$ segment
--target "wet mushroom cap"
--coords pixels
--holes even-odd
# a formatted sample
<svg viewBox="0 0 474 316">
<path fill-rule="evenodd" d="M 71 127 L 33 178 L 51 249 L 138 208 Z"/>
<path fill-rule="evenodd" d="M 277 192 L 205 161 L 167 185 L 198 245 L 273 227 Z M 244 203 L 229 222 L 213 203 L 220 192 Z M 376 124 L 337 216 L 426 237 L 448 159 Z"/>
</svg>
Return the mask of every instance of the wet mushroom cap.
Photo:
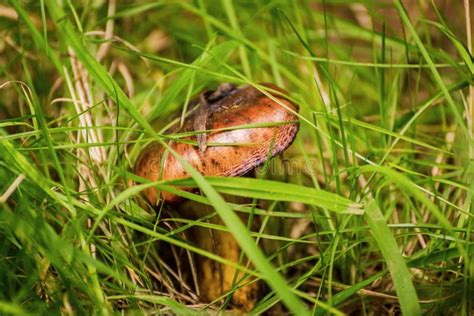
<svg viewBox="0 0 474 316">
<path fill-rule="evenodd" d="M 169 146 L 185 159 L 197 170 L 205 176 L 238 176 L 246 173 L 265 162 L 271 156 L 276 156 L 285 150 L 293 141 L 297 133 L 299 125 L 295 114 L 298 110 L 298 106 L 278 94 L 272 94 L 276 102 L 252 86 L 244 86 L 233 91 L 221 99 L 211 104 L 207 124 L 207 147 L 205 151 L 201 152 L 196 144 L 196 136 L 185 137 L 181 140 L 168 142 Z M 172 180 L 190 177 L 181 164 L 171 153 L 165 151 L 164 147 L 157 142 L 153 142 L 146 147 L 137 161 L 135 168 L 136 174 L 151 181 L 166 180 Z M 189 115 L 179 133 L 193 132 L 193 122 L 196 115 Z M 150 188 L 145 191 L 146 199 L 152 204 L 156 204 L 158 199 L 158 191 L 154 188 Z M 178 201 L 180 197 L 162 190 L 161 199 L 166 203 Z M 268 123 L 282 123 L 263 127 L 239 128 L 239 126 L 253 124 L 264 125 Z M 286 91 L 271 84 L 263 84 L 269 88 L 286 95 Z"/>
</svg>

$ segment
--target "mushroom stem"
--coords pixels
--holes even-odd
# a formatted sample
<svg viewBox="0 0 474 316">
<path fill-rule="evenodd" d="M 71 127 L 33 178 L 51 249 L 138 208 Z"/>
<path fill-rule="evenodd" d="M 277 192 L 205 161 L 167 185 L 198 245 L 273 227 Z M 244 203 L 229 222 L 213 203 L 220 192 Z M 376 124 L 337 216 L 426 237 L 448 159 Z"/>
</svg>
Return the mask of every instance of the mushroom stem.
<svg viewBox="0 0 474 316">
<path fill-rule="evenodd" d="M 241 286 L 240 283 L 246 275 L 234 267 L 216 262 L 206 257 L 201 256 L 197 256 L 196 264 L 197 266 L 199 287 L 202 299 L 211 302 L 221 297 L 235 287 L 237 288 L 232 295 L 230 302 L 232 307 L 244 312 L 249 312 L 256 303 L 261 291 L 261 282 L 250 282 L 254 277 L 247 278 L 241 283 L 246 285 Z M 208 252 L 216 254 L 230 261 L 238 263 L 242 255 L 240 248 L 232 234 L 226 231 L 195 226 L 191 230 L 191 237 L 198 247 Z M 191 201 L 182 201 L 179 206 L 180 212 L 188 218 L 197 220 L 215 211 L 210 206 Z M 208 222 L 215 225 L 224 225 L 221 219 L 214 215 Z M 249 203 L 248 199 L 232 197 L 225 197 L 228 199 L 232 198 L 234 203 Z M 248 222 L 248 217 L 245 213 L 239 216 L 244 222 Z M 250 263 L 246 257 L 240 262 L 244 266 Z M 258 226 L 256 221 L 254 221 L 254 227 Z"/>
</svg>

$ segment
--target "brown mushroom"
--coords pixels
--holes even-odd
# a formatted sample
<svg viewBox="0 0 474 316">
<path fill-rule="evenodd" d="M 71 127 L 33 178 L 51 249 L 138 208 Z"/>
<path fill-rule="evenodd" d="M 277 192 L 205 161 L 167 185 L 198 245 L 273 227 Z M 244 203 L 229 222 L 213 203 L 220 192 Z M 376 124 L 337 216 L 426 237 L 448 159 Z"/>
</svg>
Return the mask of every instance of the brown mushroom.
<svg viewBox="0 0 474 316">
<path fill-rule="evenodd" d="M 206 139 L 207 145 L 204 150 L 189 142 L 197 140 L 197 136 L 186 137 L 181 141 L 170 141 L 169 146 L 185 159 L 204 176 L 241 176 L 263 163 L 271 156 L 277 155 L 284 151 L 293 141 L 298 130 L 297 116 L 293 113 L 298 110 L 298 106 L 289 101 L 281 95 L 287 92 L 271 84 L 263 84 L 267 87 L 282 94 L 272 94 L 283 106 L 252 86 L 247 86 L 230 90 L 226 90 L 225 95 L 208 104 L 206 111 L 197 112 L 186 119 L 180 132 L 186 133 L 195 131 L 196 121 L 201 120 L 204 112 L 205 129 L 210 131 Z M 137 175 L 152 181 L 165 180 L 172 180 L 189 177 L 185 169 L 177 159 L 171 154 L 165 154 L 165 150 L 159 143 L 155 142 L 147 146 L 137 161 L 135 169 Z M 150 188 L 144 193 L 151 204 L 156 204 L 158 200 L 158 191 L 154 188 Z M 175 202 L 181 198 L 168 192 L 161 192 L 161 197 L 164 202 Z M 239 128 L 239 126 L 266 123 L 282 123 L 282 125 L 253 128 Z"/>
<path fill-rule="evenodd" d="M 280 154 L 292 143 L 298 130 L 297 115 L 298 107 L 283 96 L 286 92 L 272 84 L 263 84 L 272 95 L 273 99 L 251 86 L 237 88 L 228 84 L 223 84 L 214 92 L 206 92 L 200 96 L 200 108 L 188 117 L 179 131 L 176 127 L 175 132 L 187 133 L 200 131 L 196 135 L 185 137 L 180 141 L 170 141 L 169 146 L 190 163 L 192 167 L 205 176 L 239 176 L 247 173 L 273 156 Z M 179 161 L 156 142 L 147 146 L 137 161 L 135 170 L 138 175 L 151 181 L 166 180 L 173 180 L 189 176 Z M 231 288 L 236 271 L 233 267 L 218 264 L 207 258 L 200 258 L 198 265 L 198 272 L 201 295 L 204 300 L 211 301 L 219 297 Z M 200 247 L 237 263 L 240 256 L 240 248 L 231 234 L 226 232 L 195 228 L 191 233 L 194 242 Z M 258 299 L 260 283 L 254 282 L 235 291 L 232 297 L 233 306 L 242 311 L 250 311 Z M 197 218 L 207 215 L 211 210 L 205 205 L 187 202 L 179 205 L 179 213 L 191 217 Z M 160 200 L 166 203 L 179 201 L 180 197 L 168 192 L 159 192 L 153 187 L 145 191 L 146 199 L 154 205 Z M 212 218 L 213 223 L 222 224 L 218 218 Z M 250 127 L 241 127 L 245 125 L 254 125 Z M 238 279 L 243 275 L 239 272 Z"/>
</svg>

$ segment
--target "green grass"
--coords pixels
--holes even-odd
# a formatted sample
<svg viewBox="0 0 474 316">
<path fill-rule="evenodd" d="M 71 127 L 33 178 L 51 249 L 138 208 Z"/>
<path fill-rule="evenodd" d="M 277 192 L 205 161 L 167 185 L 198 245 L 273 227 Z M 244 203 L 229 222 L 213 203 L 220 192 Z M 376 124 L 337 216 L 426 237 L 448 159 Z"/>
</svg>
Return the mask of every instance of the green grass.
<svg viewBox="0 0 474 316">
<path fill-rule="evenodd" d="M 474 291 L 473 205 L 474 179 L 474 103 L 472 45 L 467 1 L 455 1 L 449 6 L 442 2 L 396 1 L 383 5 L 376 1 L 363 1 L 354 6 L 351 1 L 136 1 L 129 4 L 97 1 L 28 1 L 10 0 L 0 6 L 0 314 L 112 314 L 124 310 L 129 313 L 214 313 L 227 307 L 231 292 L 209 305 L 198 298 L 194 282 L 185 278 L 191 257 L 199 255 L 236 268 L 268 285 L 252 312 L 287 311 L 297 314 L 436 314 L 472 315 Z M 181 121 L 192 97 L 223 82 L 258 86 L 265 81 L 284 87 L 292 100 L 300 105 L 300 132 L 288 151 L 258 169 L 256 178 L 205 178 L 189 165 L 185 166 L 192 178 L 175 181 L 149 183 L 133 174 L 133 165 L 144 145 L 153 140 L 162 142 L 187 135 L 163 135 L 172 120 Z M 193 227 L 230 232 L 253 265 L 234 262 L 200 248 L 183 236 Z M 152 207 L 144 202 L 141 191 L 152 186 L 209 206 L 210 214 L 196 220 L 179 217 L 179 205 Z M 238 218 L 245 212 L 260 223 L 258 229 Z M 246 204 L 226 201 L 229 195 L 249 198 Z M 178 191 L 179 186 L 198 187 L 201 193 Z M 253 279 L 235 280 L 235 288 Z M 166 257 L 179 258 L 176 266 Z M 210 220 L 221 217 L 222 226 Z"/>
</svg>

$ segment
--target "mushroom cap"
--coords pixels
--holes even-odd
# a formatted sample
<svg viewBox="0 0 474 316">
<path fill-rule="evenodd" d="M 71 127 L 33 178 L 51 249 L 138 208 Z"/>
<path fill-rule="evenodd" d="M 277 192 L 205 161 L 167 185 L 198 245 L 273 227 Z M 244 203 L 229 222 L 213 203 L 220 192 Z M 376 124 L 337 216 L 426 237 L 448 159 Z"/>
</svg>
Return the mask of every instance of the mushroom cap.
<svg viewBox="0 0 474 316">
<path fill-rule="evenodd" d="M 184 142 L 172 140 L 168 145 L 180 155 L 204 176 L 238 176 L 246 173 L 265 162 L 271 156 L 276 156 L 285 150 L 295 139 L 299 126 L 295 113 L 300 108 L 280 95 L 272 94 L 284 107 L 267 96 L 252 86 L 244 86 L 233 91 L 224 97 L 213 103 L 209 104 L 209 115 L 207 121 L 207 149 L 202 153 L 197 146 L 191 143 L 196 141 L 196 136 L 183 137 Z M 157 142 L 152 142 L 144 150 L 136 162 L 135 171 L 138 176 L 154 181 L 163 180 L 172 180 L 190 177 L 179 161 L 171 153 L 165 152 L 165 148 Z M 149 188 L 144 192 L 148 201 L 153 204 L 157 203 L 159 191 L 154 188 Z M 196 113 L 186 119 L 180 132 L 193 132 L 193 124 Z M 168 192 L 161 191 L 161 199 L 167 203 L 178 201 L 182 198 Z M 280 123 L 273 126 L 238 128 L 242 125 L 254 124 L 275 123 Z M 285 95 L 286 91 L 271 84 L 264 85 Z"/>
</svg>

